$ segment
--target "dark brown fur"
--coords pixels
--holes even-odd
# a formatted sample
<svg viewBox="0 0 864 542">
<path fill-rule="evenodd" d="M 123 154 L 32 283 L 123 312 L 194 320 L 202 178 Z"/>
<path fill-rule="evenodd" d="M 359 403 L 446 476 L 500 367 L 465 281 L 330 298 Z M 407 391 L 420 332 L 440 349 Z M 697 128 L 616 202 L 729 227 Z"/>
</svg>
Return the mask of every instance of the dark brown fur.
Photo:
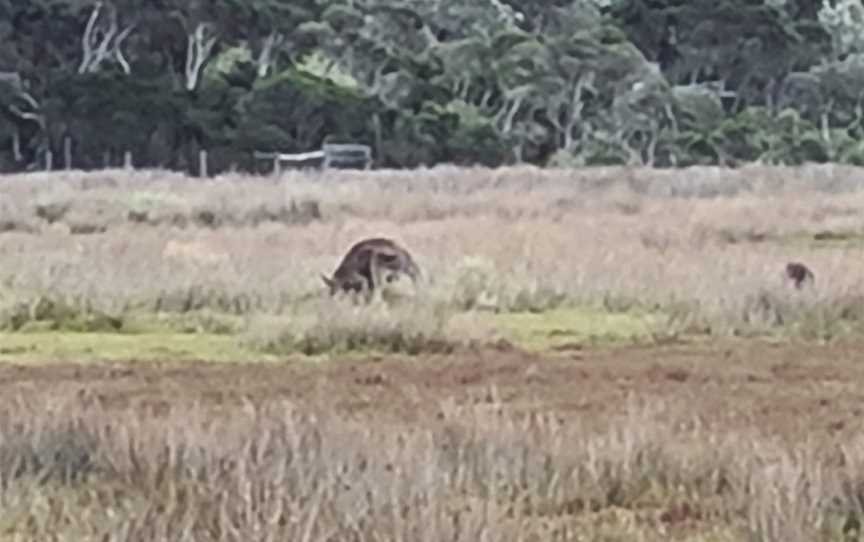
<svg viewBox="0 0 864 542">
<path fill-rule="evenodd" d="M 785 274 L 786 279 L 792 281 L 793 285 L 798 289 L 802 288 L 805 283 L 811 283 L 815 282 L 815 275 L 805 264 L 798 262 L 791 262 L 786 265 Z"/>
<path fill-rule="evenodd" d="M 408 275 L 415 284 L 421 275 L 420 269 L 407 251 L 391 239 L 383 238 L 368 238 L 353 245 L 346 254 L 330 279 L 322 275 L 322 279 L 328 287 L 331 295 L 335 295 L 338 291 L 349 292 L 366 292 L 371 294 L 376 288 L 380 288 L 382 282 L 393 282 L 401 272 Z"/>
</svg>

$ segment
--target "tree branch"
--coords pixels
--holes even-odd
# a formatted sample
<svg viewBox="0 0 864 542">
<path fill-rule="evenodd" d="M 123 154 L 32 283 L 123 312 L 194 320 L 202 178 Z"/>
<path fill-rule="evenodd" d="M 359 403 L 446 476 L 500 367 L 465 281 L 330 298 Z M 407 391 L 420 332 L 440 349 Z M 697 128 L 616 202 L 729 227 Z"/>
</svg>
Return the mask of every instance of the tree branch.
<svg viewBox="0 0 864 542">
<path fill-rule="evenodd" d="M 112 40 L 117 33 L 118 28 L 117 21 L 117 15 L 116 10 L 112 10 L 110 17 L 109 26 L 97 48 L 91 69 L 94 70 L 108 54 L 108 48 Z"/>
<path fill-rule="evenodd" d="M 36 100 L 25 88 L 24 82 L 21 76 L 18 72 L 0 72 L 0 81 L 11 86 L 15 93 L 15 96 L 25 102 L 33 109 L 39 109 L 39 104 Z"/>
<path fill-rule="evenodd" d="M 524 100 L 524 97 L 520 96 L 513 100 L 505 117 L 504 122 L 501 133 L 504 135 L 508 135 L 512 130 L 515 117 Z"/>
<path fill-rule="evenodd" d="M 45 125 L 44 116 L 38 113 L 24 111 L 16 106 L 14 105 L 8 105 L 9 111 L 13 114 L 24 120 L 29 120 L 37 123 L 40 127 L 44 129 Z"/>
<path fill-rule="evenodd" d="M 136 25 L 136 23 L 133 23 L 122 31 L 117 37 L 113 49 L 113 54 L 115 59 L 121 67 L 125 74 L 129 75 L 131 72 L 131 67 L 124 55 L 121 48 L 122 43 L 130 34 Z"/>
</svg>

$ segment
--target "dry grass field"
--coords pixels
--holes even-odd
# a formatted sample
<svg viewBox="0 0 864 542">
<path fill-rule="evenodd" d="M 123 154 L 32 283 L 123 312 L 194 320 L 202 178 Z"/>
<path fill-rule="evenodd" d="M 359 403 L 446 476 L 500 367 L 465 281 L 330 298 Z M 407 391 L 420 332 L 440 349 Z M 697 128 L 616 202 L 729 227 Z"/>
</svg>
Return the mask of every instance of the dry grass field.
<svg viewBox="0 0 864 542">
<path fill-rule="evenodd" d="M 32 174 L 0 179 L 0 540 L 373 541 L 843 541 L 864 539 L 864 444 L 862 440 L 864 319 L 864 169 L 835 166 L 741 169 L 694 168 L 672 171 L 608 168 L 566 171 L 529 168 L 307 173 L 285 174 L 280 180 L 229 175 L 206 181 L 162 171 Z M 420 289 L 399 282 L 371 306 L 326 297 L 320 275 L 331 273 L 350 244 L 366 236 L 392 236 L 411 250 L 427 277 Z M 796 291 L 782 279 L 788 261 L 804 261 L 817 275 L 814 286 Z"/>
</svg>

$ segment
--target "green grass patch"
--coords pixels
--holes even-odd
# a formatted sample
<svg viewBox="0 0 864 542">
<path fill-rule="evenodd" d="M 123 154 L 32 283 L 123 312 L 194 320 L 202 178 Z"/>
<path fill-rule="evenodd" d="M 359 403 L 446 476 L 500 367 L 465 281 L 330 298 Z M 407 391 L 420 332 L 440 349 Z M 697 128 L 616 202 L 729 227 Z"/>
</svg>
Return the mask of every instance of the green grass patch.
<svg viewBox="0 0 864 542">
<path fill-rule="evenodd" d="M 539 313 L 503 313 L 492 316 L 491 324 L 506 338 L 518 346 L 528 350 L 541 351 L 578 345 L 611 344 L 644 340 L 650 338 L 660 317 L 652 313 L 632 311 L 621 313 L 612 313 L 599 309 L 587 307 L 561 308 Z"/>
<path fill-rule="evenodd" d="M 304 310 L 273 317 L 262 316 L 250 322 L 249 331 L 244 334 L 244 344 L 263 352 L 282 355 L 301 354 L 308 356 L 330 356 L 350 353 L 364 355 L 399 354 L 416 355 L 451 352 L 470 341 L 463 326 L 452 326 L 452 319 L 458 314 L 441 304 L 420 304 L 409 301 L 389 304 L 376 301 L 367 305 L 346 303 L 335 307 L 329 303 L 311 304 Z"/>
<path fill-rule="evenodd" d="M 864 232 L 847 230 L 822 230 L 813 232 L 801 232 L 788 235 L 778 238 L 779 243 L 783 245 L 813 248 L 826 248 L 830 249 L 843 248 L 853 248 L 864 247 Z"/>
<path fill-rule="evenodd" d="M 74 332 L 52 329 L 0 333 L 0 362 L 30 363 L 51 362 L 148 361 L 180 362 L 187 361 L 274 361 L 288 356 L 327 357 L 335 354 L 392 353 L 422 354 L 452 350 L 456 345 L 471 343 L 469 328 L 475 328 L 477 337 L 501 337 L 521 348 L 533 351 L 548 351 L 570 347 L 623 343 L 648 340 L 660 319 L 658 315 L 639 311 L 609 312 L 600 308 L 562 308 L 536 313 L 461 313 L 464 317 L 411 307 L 390 308 L 383 307 L 359 307 L 340 313 L 275 318 L 272 328 L 255 323 L 252 334 L 239 332 L 237 320 L 212 318 L 221 325 L 201 325 L 201 318 L 195 317 L 177 330 L 178 322 L 171 319 L 164 321 L 148 318 L 128 322 L 130 330 L 116 331 Z"/>
<path fill-rule="evenodd" d="M 106 332 L 88 333 L 54 332 L 48 331 L 28 333 L 0 333 L 0 362 L 32 363 L 49 362 L 128 361 L 164 361 L 168 362 L 202 360 L 217 362 L 254 360 L 268 361 L 277 357 L 245 347 L 236 336 L 208 333 L 176 333 L 168 332 L 158 333 L 126 334 Z"/>
</svg>

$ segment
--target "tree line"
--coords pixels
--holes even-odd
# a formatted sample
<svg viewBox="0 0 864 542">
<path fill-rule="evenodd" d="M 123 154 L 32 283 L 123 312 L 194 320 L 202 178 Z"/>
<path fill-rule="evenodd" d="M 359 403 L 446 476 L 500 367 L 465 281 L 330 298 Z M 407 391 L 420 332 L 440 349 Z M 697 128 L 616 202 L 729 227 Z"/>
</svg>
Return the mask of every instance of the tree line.
<svg viewBox="0 0 864 542">
<path fill-rule="evenodd" d="M 75 168 L 113 166 L 129 151 L 139 166 L 194 170 L 200 148 L 209 150 L 211 173 L 229 169 L 256 170 L 253 151 L 303 152 L 319 148 L 323 142 L 362 142 L 373 147 L 377 167 L 410 167 L 439 163 L 499 165 L 523 162 L 545 165 L 639 164 L 666 167 L 706 164 L 735 165 L 752 161 L 793 164 L 806 161 L 864 163 L 864 22 L 862 0 L 494 0 L 27 0 L 0 1 L 0 171 L 18 171 L 42 167 L 47 151 L 59 156 L 70 139 Z"/>
</svg>

